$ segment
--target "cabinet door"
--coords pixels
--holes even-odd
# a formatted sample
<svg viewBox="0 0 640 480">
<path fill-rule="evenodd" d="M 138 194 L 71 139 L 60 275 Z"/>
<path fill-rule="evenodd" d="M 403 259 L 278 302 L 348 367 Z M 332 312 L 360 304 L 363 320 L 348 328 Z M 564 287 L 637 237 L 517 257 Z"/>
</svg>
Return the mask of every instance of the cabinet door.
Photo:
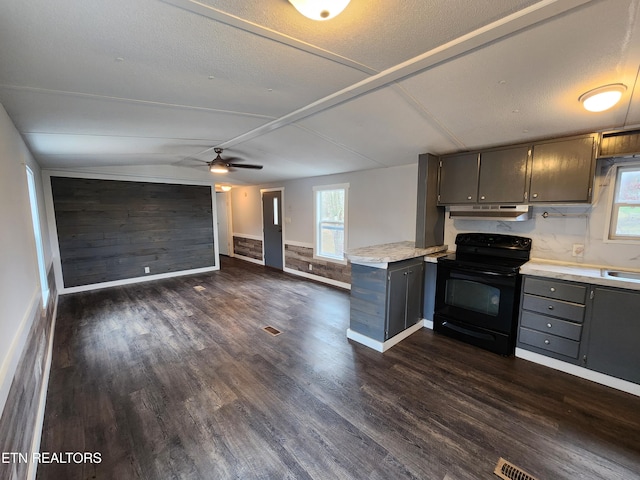
<svg viewBox="0 0 640 480">
<path fill-rule="evenodd" d="M 409 268 L 401 268 L 403 269 L 391 270 L 388 273 L 388 306 L 385 333 L 385 340 L 391 338 L 405 329 L 406 302 L 407 288 L 407 277 Z"/>
<path fill-rule="evenodd" d="M 424 261 L 408 269 L 407 280 L 406 309 L 405 328 L 408 328 L 416 324 L 422 317 L 422 301 L 423 297 L 422 293 L 424 276 L 423 265 Z"/>
<path fill-rule="evenodd" d="M 594 173 L 594 138 L 589 136 L 534 145 L 532 155 L 532 170 L 530 188 L 530 202 L 544 202 L 569 203 L 590 202 Z"/>
<path fill-rule="evenodd" d="M 478 190 L 479 158 L 479 153 L 468 153 L 449 156 L 441 158 L 441 164 L 439 174 L 439 189 L 438 202 L 440 205 L 476 203 Z"/>
<path fill-rule="evenodd" d="M 639 345 L 640 337 L 640 293 L 628 290 L 595 287 L 592 314 L 589 329 L 589 337 L 586 352 L 587 357 L 586 366 L 591 369 L 635 383 L 640 383 L 640 349 Z"/>
<path fill-rule="evenodd" d="M 478 197 L 478 203 L 509 204 L 526 202 L 527 164 L 529 153 L 529 146 L 480 153 L 480 167 Z"/>
</svg>

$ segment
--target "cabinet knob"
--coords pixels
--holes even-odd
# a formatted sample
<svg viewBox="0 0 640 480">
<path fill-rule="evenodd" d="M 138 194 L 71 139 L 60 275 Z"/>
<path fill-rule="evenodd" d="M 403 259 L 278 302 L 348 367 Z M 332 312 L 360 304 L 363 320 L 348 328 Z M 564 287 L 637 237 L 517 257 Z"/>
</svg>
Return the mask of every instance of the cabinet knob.
<svg viewBox="0 0 640 480">
<path fill-rule="evenodd" d="M 547 327 L 550 328 L 552 328 L 552 324 L 551 323 L 547 323 Z"/>
<path fill-rule="evenodd" d="M 481 200 L 485 200 L 485 196 L 484 195 L 480 197 Z"/>
<path fill-rule="evenodd" d="M 550 290 L 551 292 L 555 292 L 556 291 L 555 287 L 551 287 Z"/>
<path fill-rule="evenodd" d="M 468 196 L 467 199 L 467 200 L 471 200 L 472 198 L 472 196 Z"/>
<path fill-rule="evenodd" d="M 549 310 L 553 310 L 554 309 L 553 305 L 549 305 L 548 308 Z"/>
<path fill-rule="evenodd" d="M 550 344 L 550 340 L 549 339 L 545 339 L 544 341 L 545 345 L 549 345 Z"/>
<path fill-rule="evenodd" d="M 532 196 L 533 198 L 537 198 L 538 196 L 537 192 L 536 194 L 535 192 Z"/>
</svg>

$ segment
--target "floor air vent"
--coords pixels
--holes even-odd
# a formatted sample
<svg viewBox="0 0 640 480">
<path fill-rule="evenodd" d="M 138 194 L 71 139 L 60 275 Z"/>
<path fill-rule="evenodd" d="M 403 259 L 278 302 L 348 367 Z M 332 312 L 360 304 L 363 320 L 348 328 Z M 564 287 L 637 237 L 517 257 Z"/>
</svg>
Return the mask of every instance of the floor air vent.
<svg viewBox="0 0 640 480">
<path fill-rule="evenodd" d="M 275 328 L 271 326 L 267 326 L 262 329 L 264 330 L 273 336 L 277 336 L 277 335 L 281 334 L 281 332 Z"/>
<path fill-rule="evenodd" d="M 514 465 L 507 461 L 502 458 L 500 458 L 494 472 L 499 478 L 506 480 L 537 480 L 536 478 L 530 475 Z"/>
</svg>

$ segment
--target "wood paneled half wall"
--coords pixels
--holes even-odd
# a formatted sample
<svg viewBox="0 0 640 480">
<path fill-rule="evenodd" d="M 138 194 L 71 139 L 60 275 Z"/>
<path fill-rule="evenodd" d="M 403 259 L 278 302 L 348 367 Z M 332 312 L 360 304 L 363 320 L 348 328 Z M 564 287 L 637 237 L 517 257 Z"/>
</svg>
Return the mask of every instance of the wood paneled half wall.
<svg viewBox="0 0 640 480">
<path fill-rule="evenodd" d="M 51 184 L 62 270 L 65 288 L 195 269 L 215 266 L 211 186 L 189 185 L 62 177 L 51 177 Z"/>
</svg>

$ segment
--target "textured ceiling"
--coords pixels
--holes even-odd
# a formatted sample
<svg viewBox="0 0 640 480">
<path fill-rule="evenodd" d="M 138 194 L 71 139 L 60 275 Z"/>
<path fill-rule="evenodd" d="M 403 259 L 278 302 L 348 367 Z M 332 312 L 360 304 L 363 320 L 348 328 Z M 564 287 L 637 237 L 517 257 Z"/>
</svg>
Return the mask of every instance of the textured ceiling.
<svg viewBox="0 0 640 480">
<path fill-rule="evenodd" d="M 317 22 L 304 18 L 285 0 L 109 0 L 31 0 L 27 2 L 0 0 L 0 100 L 41 165 L 47 168 L 89 168 L 157 165 L 174 177 L 218 181 L 199 160 L 211 160 L 213 146 L 224 146 L 225 154 L 265 165 L 262 171 L 237 170 L 224 176 L 224 182 L 258 184 L 296 178 L 414 163 L 421 152 L 442 153 L 560 135 L 640 125 L 640 98 L 636 86 L 640 64 L 640 0 L 429 0 L 353 0 L 342 14 L 328 22 Z M 581 93 L 603 84 L 623 82 L 628 88 L 619 107 L 598 115 L 584 111 L 576 100 Z"/>
</svg>

